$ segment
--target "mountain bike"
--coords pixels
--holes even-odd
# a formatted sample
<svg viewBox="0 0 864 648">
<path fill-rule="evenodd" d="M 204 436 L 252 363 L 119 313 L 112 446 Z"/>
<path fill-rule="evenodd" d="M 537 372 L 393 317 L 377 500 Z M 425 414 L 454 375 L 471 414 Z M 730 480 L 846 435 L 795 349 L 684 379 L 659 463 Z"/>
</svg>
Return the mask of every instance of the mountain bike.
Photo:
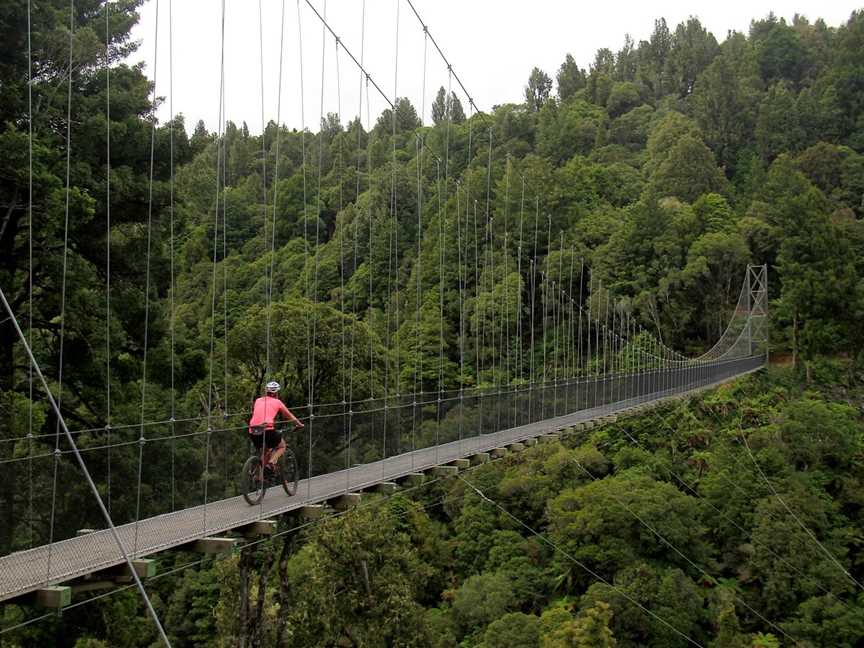
<svg viewBox="0 0 864 648">
<path fill-rule="evenodd" d="M 246 461 L 241 472 L 241 488 L 244 499 L 250 505 L 256 505 L 262 500 L 268 487 L 281 484 L 286 494 L 292 496 L 297 492 L 299 475 L 296 456 L 287 444 L 284 453 L 273 467 L 269 462 L 275 449 L 266 448 L 266 442 L 262 447 L 262 451 L 255 451 Z M 252 435 L 265 435 L 265 426 L 256 426 L 252 431 Z M 284 430 L 280 427 L 279 432 L 284 441 Z"/>
</svg>

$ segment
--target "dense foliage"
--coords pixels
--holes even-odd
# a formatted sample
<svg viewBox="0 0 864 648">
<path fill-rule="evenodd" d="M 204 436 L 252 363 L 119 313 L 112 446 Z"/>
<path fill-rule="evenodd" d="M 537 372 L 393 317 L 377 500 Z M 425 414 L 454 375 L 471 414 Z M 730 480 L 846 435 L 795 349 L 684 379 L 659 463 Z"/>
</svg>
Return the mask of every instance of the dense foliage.
<svg viewBox="0 0 864 648">
<path fill-rule="evenodd" d="M 101 448 L 119 428 L 144 421 L 195 420 L 171 431 L 202 434 L 215 415 L 245 412 L 267 377 L 282 381 L 289 403 L 333 403 L 414 392 L 513 384 L 559 374 L 560 290 L 581 298 L 591 287 L 595 315 L 607 298 L 665 343 L 685 353 L 709 347 L 728 323 L 748 263 L 769 264 L 773 347 L 813 381 L 819 355 L 841 355 L 860 365 L 864 326 L 864 12 L 835 28 L 797 16 L 790 24 L 771 15 L 720 42 L 693 17 L 671 30 L 661 18 L 648 41 L 600 50 L 586 71 L 569 55 L 553 77 L 538 68 L 529 74 L 523 102 L 468 116 L 457 94 L 439 90 L 432 105 L 433 125 L 423 126 L 407 98 L 374 121 L 328 114 L 314 134 L 270 124 L 258 137 L 230 122 L 217 135 L 200 123 L 188 137 L 181 116 L 167 124 L 156 123 L 150 83 L 140 68 L 122 63 L 137 47 L 128 37 L 142 0 L 77 0 L 70 71 L 67 2 L 39 2 L 32 15 L 32 68 L 27 59 L 27 2 L 14 0 L 0 6 L 0 205 L 0 282 L 35 351 L 83 447 Z M 674 612 L 683 627 L 702 637 L 768 632 L 729 597 L 735 595 L 802 635 L 839 633 L 852 598 L 840 606 L 819 595 L 818 582 L 842 594 L 842 578 L 785 576 L 743 536 L 725 537 L 682 522 L 705 512 L 632 447 L 619 457 L 604 448 L 590 462 L 605 483 L 589 484 L 562 463 L 562 474 L 487 478 L 521 518 L 542 526 L 605 576 Z M 418 511 L 366 526 L 358 515 L 355 533 L 401 557 L 388 569 L 417 576 L 358 606 L 402 615 L 388 642 L 426 632 L 495 645 L 517 636 L 569 645 L 634 645 L 649 635 L 661 646 L 677 641 L 618 599 L 530 538 L 518 537 L 471 495 L 447 523 Z M 87 525 L 95 515 L 90 493 L 72 471 L 59 471 L 62 513 L 50 516 L 51 472 L 47 459 L 25 478 L 25 462 L 5 462 L 0 477 L 0 552 L 10 552 Z M 57 423 L 38 386 L 31 399 L 29 364 L 9 318 L 0 315 L 0 460 L 51 455 Z M 335 521 L 318 541 L 282 560 L 286 597 L 296 586 L 310 589 L 290 614 L 319 614 L 342 583 L 340 573 L 323 571 L 312 580 L 295 576 L 314 564 L 336 569 L 344 538 Z M 184 490 L 170 493 L 171 507 L 200 502 L 202 491 L 224 493 L 242 440 L 213 449 L 224 475 L 200 466 L 198 437 L 175 445 Z M 628 505 L 653 510 L 662 532 L 738 583 L 712 587 L 638 531 L 614 503 L 627 479 Z M 707 500 L 747 518 L 743 532 L 789 541 L 795 530 L 751 524 L 758 511 L 776 506 L 762 491 L 737 498 L 712 480 L 719 472 L 702 449 L 692 461 Z M 810 519 L 841 557 L 858 543 L 841 516 L 855 516 L 831 499 L 843 489 L 831 480 L 803 499 Z M 854 495 L 851 455 L 816 446 L 789 467 L 782 462 L 784 447 L 767 459 L 769 474 L 794 486 L 824 460 Z M 139 450 L 131 446 L 88 456 L 94 474 L 135 475 Z M 379 628 L 357 611 L 349 629 L 315 620 L 362 643 Z M 158 485 L 176 465 L 172 455 L 150 451 L 147 478 Z M 136 513 L 135 494 L 121 488 L 112 493 L 112 513 L 122 522 Z M 326 632 L 299 615 L 278 631 L 317 640 Z M 239 575 L 226 568 L 208 575 L 211 594 Z M 168 491 L 153 487 L 144 505 L 167 511 Z M 802 549 L 795 557 L 829 574 L 831 566 Z M 234 632 L 234 601 L 224 600 L 224 633 Z M 578 512 L 588 503 L 609 519 L 580 520 Z M 338 440 L 325 439 L 316 450 L 326 456 L 339 452 Z M 66 82 L 71 72 L 71 126 L 67 142 Z M 172 612 L 178 623 L 195 623 L 186 609 Z M 840 416 L 828 404 L 811 416 Z M 566 598 L 553 610 L 544 611 L 557 592 Z M 266 596 L 255 614 L 274 614 Z M 475 599 L 496 591 L 488 610 Z M 28 148 L 32 129 L 32 212 Z M 445 550 L 451 532 L 465 537 Z M 693 435 L 703 413 L 692 413 Z"/>
</svg>

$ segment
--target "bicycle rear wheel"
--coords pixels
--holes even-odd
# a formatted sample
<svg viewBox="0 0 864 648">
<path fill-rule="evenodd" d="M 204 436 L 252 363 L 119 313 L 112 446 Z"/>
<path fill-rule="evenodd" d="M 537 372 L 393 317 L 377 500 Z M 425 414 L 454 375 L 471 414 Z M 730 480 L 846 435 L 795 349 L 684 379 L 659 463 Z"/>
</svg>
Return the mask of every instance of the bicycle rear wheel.
<svg viewBox="0 0 864 648">
<path fill-rule="evenodd" d="M 241 475 L 241 484 L 242 494 L 245 500 L 250 506 L 258 504 L 262 499 L 266 491 L 267 485 L 261 460 L 258 455 L 253 455 L 248 458 L 243 467 Z"/>
<path fill-rule="evenodd" d="M 278 461 L 278 465 L 280 478 L 284 490 L 287 495 L 292 496 L 297 493 L 299 472 L 297 465 L 296 457 L 290 448 L 287 448 Z"/>
</svg>

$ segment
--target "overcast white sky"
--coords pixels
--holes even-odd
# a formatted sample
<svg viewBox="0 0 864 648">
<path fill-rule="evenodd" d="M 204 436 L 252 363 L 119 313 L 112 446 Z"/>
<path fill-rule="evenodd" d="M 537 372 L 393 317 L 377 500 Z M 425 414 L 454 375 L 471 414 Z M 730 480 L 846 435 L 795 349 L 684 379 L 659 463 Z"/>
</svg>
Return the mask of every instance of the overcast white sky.
<svg viewBox="0 0 864 648">
<path fill-rule="evenodd" d="M 311 0 L 343 42 L 337 58 L 334 38 L 328 33 L 322 42 L 322 23 L 304 0 L 285 0 L 284 28 L 280 30 L 282 0 L 261 0 L 263 19 L 259 33 L 259 0 L 225 0 L 225 117 L 237 123 L 246 122 L 253 133 L 261 132 L 262 116 L 261 50 L 263 46 L 263 121 L 277 120 L 281 39 L 283 47 L 280 121 L 291 127 L 306 126 L 315 131 L 322 113 L 340 112 L 343 124 L 358 114 L 360 103 L 360 73 L 345 51 L 359 58 L 388 98 L 406 96 L 419 107 L 425 87 L 424 118 L 428 123 L 435 91 L 449 82 L 446 68 L 430 41 L 425 56 L 423 31 L 406 0 L 365 0 L 365 30 L 362 26 L 363 0 Z M 771 11 L 789 21 L 796 12 L 813 20 L 820 17 L 833 27 L 845 22 L 853 10 L 864 6 L 864 0 L 752 0 L 748 2 L 679 0 L 581 2 L 557 0 L 411 0 L 481 111 L 498 104 L 520 100 L 531 67 L 539 66 L 553 77 L 568 51 L 586 70 L 598 48 L 619 49 L 627 32 L 637 41 L 649 38 L 656 18 L 665 17 L 670 29 L 693 14 L 722 42 L 729 30 L 747 31 L 751 19 L 764 17 Z M 167 99 L 159 115 L 166 120 L 172 103 L 174 113 L 184 113 L 189 133 L 200 118 L 212 132 L 218 125 L 221 36 L 221 0 L 147 0 L 132 36 L 142 44 L 132 61 L 144 61 L 148 77 L 156 70 L 157 94 Z M 386 103 L 372 87 L 369 106 L 373 122 Z M 173 13 L 173 57 L 169 45 L 169 7 Z M 173 60 L 173 102 L 168 83 Z M 366 97 L 364 93 L 362 118 L 366 123 Z M 157 1 L 158 5 L 158 51 L 153 47 L 157 40 Z M 459 91 L 467 113 L 469 105 Z M 303 89 L 301 93 L 301 40 Z"/>
</svg>

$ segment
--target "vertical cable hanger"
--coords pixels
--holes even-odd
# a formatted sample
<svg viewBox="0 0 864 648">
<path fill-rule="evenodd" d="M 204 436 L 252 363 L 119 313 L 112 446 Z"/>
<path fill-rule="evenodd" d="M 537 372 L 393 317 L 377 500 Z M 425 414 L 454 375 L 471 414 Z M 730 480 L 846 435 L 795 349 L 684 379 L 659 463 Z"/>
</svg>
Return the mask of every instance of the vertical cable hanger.
<svg viewBox="0 0 864 648">
<path fill-rule="evenodd" d="M 28 106 L 28 323 L 27 338 L 28 344 L 32 349 L 33 321 L 33 168 L 33 112 L 32 89 L 33 84 L 32 65 L 32 49 L 31 0 L 27 1 L 27 9 Z M 33 458 L 33 422 L 34 380 L 33 364 L 28 366 L 28 431 L 27 435 L 28 447 L 28 510 L 29 544 L 32 549 L 34 543 L 34 501 L 32 456 Z"/>
<path fill-rule="evenodd" d="M 223 378 L 222 393 L 221 397 L 217 396 L 217 407 L 221 413 L 221 425 L 224 429 L 229 409 L 228 376 L 229 338 L 228 340 L 229 321 L 228 302 L 229 298 L 228 253 L 227 237 L 228 227 L 227 221 L 228 217 L 227 186 L 230 179 L 228 174 L 229 160 L 229 151 L 227 139 L 227 110 L 225 104 L 227 92 L 223 92 L 222 99 L 223 104 L 222 113 L 226 123 L 226 128 L 222 140 L 223 153 L 222 158 L 222 263 L 222 305 L 223 333 L 222 348 Z M 223 459 L 225 470 L 225 484 L 229 479 L 229 467 L 227 461 L 227 452 L 226 445 L 229 438 L 223 434 L 222 439 Z M 261 140 L 265 139 L 263 131 Z M 264 202 L 266 206 L 266 192 Z M 233 133 L 237 132 L 235 127 Z"/>
<path fill-rule="evenodd" d="M 511 361 L 510 344 L 509 315 L 510 305 L 508 279 L 509 275 L 509 211 L 510 193 L 511 159 L 509 153 L 505 156 L 505 189 L 504 220 L 503 263 L 502 280 L 504 308 L 504 316 L 501 323 L 501 340 L 502 354 L 504 358 L 504 365 L 502 374 L 503 394 L 498 398 L 505 399 L 510 389 L 512 379 L 510 361 Z M 498 426 L 500 430 L 500 413 L 503 408 L 497 407 L 499 415 Z"/>
<path fill-rule="evenodd" d="M 572 353 L 573 349 L 573 302 L 572 298 L 573 290 L 573 276 L 575 256 L 575 246 L 571 243 L 570 268 L 568 290 L 567 294 L 568 298 L 567 303 L 569 314 L 567 321 L 567 334 L 565 338 L 566 343 L 567 357 L 569 357 L 569 365 L 565 362 L 565 389 L 564 412 L 568 412 L 570 384 L 571 379 L 575 376 L 575 355 Z"/>
<path fill-rule="evenodd" d="M 578 331 L 577 336 L 578 340 L 577 357 L 577 376 L 581 376 L 585 374 L 585 359 L 583 355 L 583 331 L 582 327 L 583 315 L 583 299 L 584 277 L 584 259 L 580 258 L 579 290 Z M 580 409 L 578 395 L 578 386 L 577 389 L 577 409 Z M 582 391 L 587 391 L 583 384 Z"/>
<path fill-rule="evenodd" d="M 225 41 L 225 0 L 221 0 L 220 75 L 220 81 L 218 103 L 218 119 L 216 149 L 215 194 L 213 249 L 213 260 L 211 278 L 211 307 L 210 330 L 209 374 L 207 408 L 207 426 L 204 437 L 205 449 L 205 458 L 203 480 L 203 492 L 204 502 L 202 518 L 204 533 L 207 529 L 207 518 L 210 452 L 211 440 L 213 429 L 214 382 L 215 346 L 215 328 L 217 289 L 218 247 L 221 166 L 224 162 L 222 158 L 223 147 L 219 145 L 224 136 L 223 124 L 225 117 L 223 112 L 224 108 L 224 90 L 225 82 L 224 63 Z"/>
<path fill-rule="evenodd" d="M 170 238 L 170 354 L 170 421 L 171 443 L 171 511 L 176 509 L 175 493 L 176 487 L 176 387 L 175 383 L 176 373 L 175 369 L 176 353 L 176 308 L 175 304 L 176 292 L 175 269 L 175 196 L 174 121 L 173 98 L 173 80 L 174 76 L 173 61 L 173 0 L 169 0 L 169 136 L 170 192 L 169 198 Z"/>
<path fill-rule="evenodd" d="M 111 95 L 110 78 L 110 3 L 105 3 L 105 56 L 106 102 L 105 110 L 106 124 L 106 302 L 105 306 L 106 318 L 105 342 L 106 358 L 105 364 L 106 390 L 106 422 L 105 426 L 107 450 L 107 487 L 106 491 L 107 507 L 110 514 L 112 509 L 112 446 L 111 442 L 112 424 L 111 364 L 111 231 L 111 128 L 110 99 Z M 172 471 L 172 488 L 173 486 L 173 469 Z"/>
<path fill-rule="evenodd" d="M 535 207 L 533 257 L 531 261 L 531 299 L 530 322 L 531 331 L 530 334 L 530 378 L 529 383 L 533 386 L 536 382 L 535 345 L 535 317 L 536 295 L 537 269 L 537 256 L 539 217 L 539 196 L 535 196 Z M 529 421 L 533 421 L 534 387 L 529 390 Z"/>
<path fill-rule="evenodd" d="M 57 405 L 62 408 L 65 333 L 66 323 L 65 313 L 67 284 L 69 215 L 71 188 L 71 131 L 73 52 L 75 25 L 75 11 L 74 0 L 70 0 L 68 79 L 66 127 L 66 157 L 63 253 L 61 287 L 61 302 L 59 344 Z M 59 414 L 55 426 L 55 440 L 49 537 L 49 548 L 46 564 L 46 583 L 50 578 L 55 526 L 58 473 L 62 456 L 60 446 L 61 418 Z"/>
<path fill-rule="evenodd" d="M 416 343 L 414 369 L 414 392 L 412 402 L 412 455 L 411 460 L 413 469 L 415 460 L 414 453 L 416 446 L 417 404 L 418 392 L 422 402 L 423 386 L 422 380 L 423 354 L 421 327 L 422 287 L 422 253 L 421 244 L 423 237 L 422 219 L 423 197 L 423 155 L 424 149 L 421 145 L 421 139 L 418 134 L 415 138 L 415 147 L 417 186 L 417 258 L 415 271 L 416 277 L 416 304 L 415 331 Z M 422 77 L 420 111 L 421 127 L 425 126 L 426 81 L 427 69 L 427 56 L 428 36 L 424 31 L 424 41 L 422 65 Z"/>
<path fill-rule="evenodd" d="M 523 306 L 522 302 L 523 296 L 523 290 L 521 282 L 522 270 L 523 245 L 525 193 L 525 181 L 523 177 L 521 187 L 520 207 L 519 220 L 519 237 L 517 249 L 517 273 L 519 277 L 519 287 L 517 303 L 517 315 L 516 319 L 517 331 L 517 341 L 516 376 L 520 381 L 524 379 L 523 335 L 522 316 Z"/>
<path fill-rule="evenodd" d="M 462 243 L 463 239 L 461 219 L 462 213 L 460 199 L 460 183 L 457 178 L 455 192 L 457 201 L 456 212 L 457 247 L 458 255 L 457 264 L 459 304 L 459 400 L 460 404 L 459 431 L 460 451 L 464 432 L 465 409 L 464 398 L 465 376 L 465 351 L 464 346 L 465 338 L 464 305 L 465 273 L 467 266 L 467 260 Z"/>
<path fill-rule="evenodd" d="M 355 209 L 359 204 L 360 191 L 362 128 L 363 86 L 364 76 L 362 68 L 365 46 L 365 0 L 363 0 L 361 11 L 361 60 L 358 89 L 358 94 L 356 172 L 356 190 L 354 203 L 355 207 L 353 222 L 353 257 L 352 280 L 356 275 L 358 267 L 357 263 L 359 252 L 359 226 L 360 218 L 359 209 Z M 355 331 L 356 327 L 352 321 L 350 351 L 349 389 L 348 438 L 348 444 L 346 456 L 346 492 L 350 490 L 350 472 L 352 460 L 352 444 L 354 404 Z M 357 288 L 352 291 L 352 313 L 357 314 Z M 370 365 L 370 383 L 372 373 Z"/>
<path fill-rule="evenodd" d="M 299 0 L 297 4 L 298 46 L 298 55 L 300 87 L 302 170 L 303 201 L 304 269 L 305 296 L 308 300 L 310 294 L 309 279 L 309 272 L 310 250 L 308 234 L 307 187 L 306 146 L 305 97 L 302 27 L 302 17 L 300 4 Z M 307 319 L 307 391 L 309 423 L 307 427 L 308 460 L 307 469 L 307 478 L 311 478 L 312 468 L 312 430 L 314 421 L 313 402 L 314 396 L 313 389 L 314 353 L 312 329 L 315 314 L 313 306 L 313 311 Z M 311 497 L 311 479 L 307 479 L 307 497 Z"/>
<path fill-rule="evenodd" d="M 446 222 L 448 213 L 447 202 L 447 193 L 449 189 L 449 167 L 452 114 L 451 87 L 451 74 L 448 69 L 448 88 L 445 100 L 445 114 L 446 122 L 443 191 L 440 182 L 440 167 L 439 172 L 438 200 L 439 212 L 438 220 L 439 226 L 438 244 L 439 248 L 439 316 L 440 320 L 439 331 L 439 365 L 438 406 L 439 428 L 440 423 L 444 385 L 444 369 L 445 357 L 444 348 L 445 344 L 444 337 L 445 320 L 444 315 L 444 298 L 445 278 L 444 274 L 445 262 L 445 251 L 444 240 L 447 231 Z"/>
<path fill-rule="evenodd" d="M 397 161 L 396 138 L 397 112 L 399 103 L 398 94 L 399 52 L 400 20 L 400 0 L 395 0 L 396 10 L 395 39 L 394 70 L 393 114 L 392 125 L 393 129 L 392 150 L 392 174 L 391 178 L 392 196 L 392 225 L 393 229 L 395 276 L 395 307 L 394 330 L 398 331 L 400 323 L 400 303 L 401 299 L 400 284 L 399 239 L 399 233 L 398 210 L 396 188 Z M 400 392 L 400 340 L 397 333 L 395 356 L 396 361 L 395 382 L 395 392 L 398 399 Z M 385 415 L 385 429 L 387 420 Z"/>
<path fill-rule="evenodd" d="M 348 228 L 344 221 L 343 186 L 343 135 L 341 131 L 342 105 L 341 74 L 339 53 L 340 49 L 340 42 L 338 38 L 334 38 L 334 57 L 336 76 L 337 102 L 337 118 L 338 130 L 336 134 L 338 141 L 337 183 L 339 195 L 337 217 L 343 217 L 343 229 L 339 235 L 340 316 L 341 326 L 341 351 L 340 355 L 341 365 L 342 422 L 345 436 L 346 448 L 350 445 L 350 437 L 348 421 L 348 388 L 346 384 L 346 321 L 345 298 L 345 232 Z"/>
<path fill-rule="evenodd" d="M 142 366 L 140 413 L 138 448 L 138 467 L 135 524 L 134 549 L 137 553 L 141 502 L 141 490 L 143 471 L 143 458 L 144 448 L 146 444 L 145 429 L 147 374 L 147 366 L 149 346 L 149 335 L 151 273 L 152 225 L 152 213 L 155 149 L 155 139 L 157 120 L 154 110 L 151 120 L 148 202 L 146 261 L 145 266 L 145 300 L 144 323 L 144 342 Z M 156 92 L 157 84 L 159 8 L 159 0 L 155 1 L 155 15 L 153 67 L 153 105 L 156 105 L 157 97 Z"/>
<path fill-rule="evenodd" d="M 321 39 L 322 43 L 321 56 L 321 74 L 320 107 L 318 141 L 319 145 L 318 156 L 318 170 L 315 213 L 315 241 L 311 253 L 313 268 L 312 297 L 313 306 L 311 321 L 311 343 L 312 351 L 311 362 L 309 366 L 310 390 L 309 408 L 308 457 L 309 462 L 308 467 L 307 495 L 311 495 L 311 479 L 313 472 L 312 431 L 315 415 L 314 407 L 315 389 L 314 375 L 317 358 L 315 352 L 317 337 L 319 262 L 320 230 L 321 214 L 323 207 L 323 202 L 321 198 L 321 183 L 323 156 L 323 124 L 324 88 L 325 78 L 326 28 L 322 23 Z M 324 17 L 326 21 L 327 4 L 325 0 L 323 7 Z"/>
</svg>

